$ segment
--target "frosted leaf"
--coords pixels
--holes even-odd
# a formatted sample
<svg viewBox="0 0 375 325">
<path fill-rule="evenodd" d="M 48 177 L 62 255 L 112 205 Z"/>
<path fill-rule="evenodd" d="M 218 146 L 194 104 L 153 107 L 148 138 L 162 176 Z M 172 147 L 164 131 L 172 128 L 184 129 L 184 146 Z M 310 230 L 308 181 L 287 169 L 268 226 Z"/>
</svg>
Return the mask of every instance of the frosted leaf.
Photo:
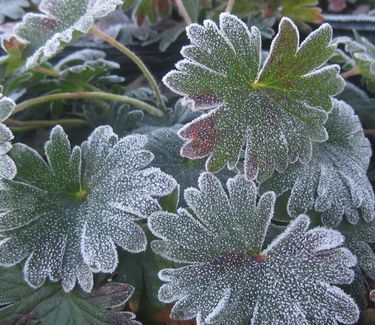
<svg viewBox="0 0 375 325">
<path fill-rule="evenodd" d="M 16 26 L 14 34 L 9 37 L 14 37 L 28 45 L 23 54 L 27 59 L 26 66 L 29 68 L 36 66 L 54 56 L 65 46 L 83 33 L 88 33 L 97 18 L 103 17 L 115 10 L 118 5 L 122 4 L 122 0 L 43 0 L 39 7 L 41 14 L 29 13 L 24 16 L 22 22 Z"/>
<path fill-rule="evenodd" d="M 313 153 L 311 161 L 305 165 L 297 163 L 288 166 L 284 173 L 276 173 L 267 181 L 261 185 L 261 191 L 273 190 L 279 195 L 291 188 L 291 194 L 288 201 L 288 214 L 293 217 L 312 209 L 322 213 L 322 221 L 324 225 L 337 226 L 342 221 L 343 215 L 346 215 L 350 223 L 354 224 L 358 222 L 360 215 L 367 221 L 374 219 L 374 196 L 372 188 L 367 178 L 366 173 L 371 154 L 370 142 L 364 137 L 362 128 L 358 118 L 349 105 L 342 101 L 335 100 L 333 110 L 326 124 L 325 123 L 329 136 L 327 143 L 313 143 Z"/>
<path fill-rule="evenodd" d="M 106 55 L 105 52 L 92 49 L 85 49 L 73 53 L 65 57 L 55 65 L 55 69 L 60 72 L 60 76 L 65 79 L 76 80 L 93 83 L 94 78 L 95 79 L 102 83 L 105 82 L 112 82 L 116 83 L 123 82 L 125 78 L 111 74 L 111 70 L 116 69 L 120 69 L 120 65 L 113 61 L 105 60 Z"/>
<path fill-rule="evenodd" d="M 358 265 L 371 279 L 375 280 L 375 254 L 373 250 L 370 245 L 375 243 L 375 221 L 367 222 L 360 220 L 355 226 L 344 221 L 337 229 L 345 236 L 346 241 L 346 245 L 356 256 L 358 260 Z"/>
<path fill-rule="evenodd" d="M 25 13 L 24 8 L 25 8 L 29 7 L 29 2 L 26 0 L 0 0 L 0 23 L 2 23 L 5 21 L 6 17 L 8 17 L 14 20 L 21 18 Z"/>
<path fill-rule="evenodd" d="M 346 248 L 340 247 L 345 239 L 339 232 L 324 228 L 308 229 L 310 222 L 307 216 L 301 215 L 265 249 L 264 240 L 272 218 L 275 196 L 274 192 L 267 192 L 257 199 L 257 186 L 252 182 L 247 182 L 240 176 L 229 179 L 227 183 L 228 195 L 216 177 L 209 173 L 203 173 L 199 179 L 199 190 L 191 188 L 185 191 L 185 200 L 191 210 L 179 209 L 178 214 L 163 212 L 155 212 L 149 219 L 149 226 L 154 235 L 162 239 L 153 241 L 151 246 L 155 252 L 168 259 L 186 265 L 175 269 L 164 269 L 159 274 L 160 279 L 166 282 L 159 290 L 159 299 L 166 303 L 177 301 L 171 312 L 171 317 L 177 319 L 186 319 L 197 318 L 199 324 L 247 324 L 267 324 L 290 324 L 353 324 L 358 318 L 358 309 L 351 298 L 334 285 L 352 282 L 354 274 L 351 268 L 357 263 L 355 258 Z"/>
<path fill-rule="evenodd" d="M 183 190 L 193 186 L 197 186 L 197 180 L 200 174 L 205 171 L 204 160 L 198 160 L 192 161 L 186 158 L 180 156 L 179 152 L 183 141 L 177 136 L 177 129 L 181 127 L 181 124 L 177 124 L 173 127 L 156 128 L 156 129 L 146 133 L 149 140 L 146 146 L 147 149 L 154 153 L 155 157 L 151 165 L 159 168 L 175 178 L 180 187 L 180 201 L 183 201 Z M 232 171 L 224 170 L 217 175 L 221 179 L 227 179 L 235 174 Z"/>
<path fill-rule="evenodd" d="M 88 294 L 78 290 L 68 293 L 64 292 L 59 285 L 49 283 L 35 290 L 27 286 L 23 279 L 22 271 L 17 267 L 9 269 L 0 267 L 0 322 L 7 324 L 15 324 L 19 323 L 26 324 L 36 324 L 46 325 L 57 324 L 84 324 L 107 325 L 111 324 L 132 325 L 140 325 L 142 324 L 134 320 L 135 315 L 129 312 L 118 312 L 110 310 L 109 308 L 123 306 L 128 300 L 134 291 L 133 287 L 127 284 L 114 282 L 106 284 Z"/>
<path fill-rule="evenodd" d="M 192 44 L 184 47 L 181 52 L 185 59 L 176 64 L 177 69 L 168 73 L 163 80 L 170 89 L 184 96 L 184 100 L 198 109 L 214 108 L 210 112 L 188 124 L 180 131 L 180 136 L 188 141 L 180 151 L 183 156 L 193 159 L 209 156 L 206 165 L 209 171 L 216 172 L 227 164 L 229 169 L 235 168 L 242 148 L 246 146 L 245 159 L 245 174 L 248 179 L 266 180 L 274 170 L 283 171 L 289 163 L 299 160 L 306 164 L 311 159 L 311 141 L 324 142 L 328 137 L 323 125 L 332 106 L 331 97 L 339 93 L 344 88 L 344 80 L 338 75 L 339 67 L 335 65 L 321 67 L 332 55 L 336 47 L 331 44 L 331 27 L 325 24 L 310 34 L 299 46 L 299 33 L 293 22 L 286 18 L 281 19 L 278 33 L 273 41 L 269 55 L 261 67 L 261 39 L 259 30 L 253 26 L 250 31 L 245 24 L 233 15 L 222 13 L 219 28 L 212 20 L 206 20 L 203 26 L 193 24 L 186 28 Z"/>
<path fill-rule="evenodd" d="M 10 179 L 14 177 L 16 172 L 16 168 L 14 163 L 6 154 L 10 151 L 12 147 L 10 142 L 13 138 L 12 132 L 3 124 L 1 122 L 5 121 L 11 114 L 15 107 L 15 103 L 11 98 L 5 97 L 1 97 L 2 95 L 0 92 L 0 178 L 5 178 Z"/>
<path fill-rule="evenodd" d="M 77 281 L 84 291 L 90 292 L 93 285 L 93 272 L 101 272 L 110 273 L 114 271 L 118 263 L 116 246 L 133 253 L 144 251 L 147 244 L 146 236 L 136 221 L 144 218 L 160 208 L 157 199 L 170 193 L 176 184 L 172 178 L 156 168 L 147 168 L 153 158 L 153 154 L 143 148 L 147 141 L 146 137 L 138 135 L 128 136 L 119 140 L 110 127 L 98 127 L 85 143 L 71 150 L 69 141 L 62 128 L 58 126 L 53 129 L 50 138 L 45 147 L 48 164 L 33 149 L 21 144 L 15 145 L 12 154 L 18 169 L 17 178 L 13 181 L 4 181 L 0 190 L 0 232 L 4 238 L 0 242 L 0 265 L 9 266 L 17 264 L 25 259 L 24 272 L 25 279 L 29 285 L 35 288 L 42 286 L 47 277 L 53 281 L 62 281 L 62 287 L 67 293 L 73 289 Z"/>
<path fill-rule="evenodd" d="M 355 68 L 361 76 L 361 80 L 367 87 L 370 92 L 375 92 L 375 45 L 365 38 L 360 36 L 355 30 L 354 33 L 354 39 L 347 37 L 339 37 L 334 40 L 337 45 L 344 44 L 344 48 L 348 55 L 340 50 L 337 49 L 336 58 L 339 62 L 343 62 L 344 64 L 343 68 L 346 70 Z"/>
</svg>

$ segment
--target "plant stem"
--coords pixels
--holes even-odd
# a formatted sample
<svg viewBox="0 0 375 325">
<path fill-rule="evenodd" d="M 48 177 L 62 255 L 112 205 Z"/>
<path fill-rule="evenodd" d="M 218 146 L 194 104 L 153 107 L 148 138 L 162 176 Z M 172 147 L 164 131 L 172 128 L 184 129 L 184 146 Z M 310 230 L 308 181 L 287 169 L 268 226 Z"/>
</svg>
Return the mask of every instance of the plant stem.
<svg viewBox="0 0 375 325">
<path fill-rule="evenodd" d="M 357 67 L 353 67 L 353 68 L 347 71 L 342 73 L 341 76 L 345 79 L 349 78 L 350 77 L 355 76 L 359 74 L 360 74 L 360 72 L 358 68 Z"/>
<path fill-rule="evenodd" d="M 142 61 L 136 54 L 126 47 L 101 30 L 95 26 L 91 28 L 90 32 L 97 37 L 108 43 L 116 48 L 132 60 L 139 68 L 145 76 L 155 94 L 159 107 L 164 110 L 166 109 L 162 98 L 160 90 L 154 78 L 151 73 Z"/>
<path fill-rule="evenodd" d="M 49 128 L 59 124 L 59 125 L 70 126 L 85 126 L 89 125 L 88 121 L 81 119 L 69 119 L 47 120 L 41 120 L 23 121 L 19 121 L 11 119 L 8 119 L 6 122 L 7 125 L 11 126 L 11 130 L 14 132 L 21 132 L 28 131 L 41 128 Z"/>
<path fill-rule="evenodd" d="M 232 11 L 235 1 L 236 0 L 229 0 L 227 4 L 226 9 L 225 11 L 229 13 Z"/>
<path fill-rule="evenodd" d="M 191 18 L 190 17 L 184 5 L 182 0 L 175 0 L 176 5 L 178 9 L 179 15 L 184 19 L 185 23 L 187 26 L 191 24 L 192 24 Z"/>
<path fill-rule="evenodd" d="M 371 129 L 365 129 L 364 132 L 367 136 L 368 135 L 375 136 L 375 130 Z"/>
<path fill-rule="evenodd" d="M 36 72 L 39 73 L 55 78 L 60 78 L 60 76 L 59 72 L 53 69 L 49 69 L 41 66 L 39 66 L 32 69 Z"/>
<path fill-rule="evenodd" d="M 119 95 L 103 92 L 97 91 L 93 91 L 95 92 L 57 93 L 58 94 L 45 95 L 27 100 L 17 105 L 13 113 L 15 114 L 33 106 L 44 103 L 57 100 L 72 99 L 99 99 L 115 101 L 126 103 L 138 108 L 152 115 L 159 117 L 163 117 L 163 112 L 156 108 L 140 100 L 123 95 Z"/>
</svg>

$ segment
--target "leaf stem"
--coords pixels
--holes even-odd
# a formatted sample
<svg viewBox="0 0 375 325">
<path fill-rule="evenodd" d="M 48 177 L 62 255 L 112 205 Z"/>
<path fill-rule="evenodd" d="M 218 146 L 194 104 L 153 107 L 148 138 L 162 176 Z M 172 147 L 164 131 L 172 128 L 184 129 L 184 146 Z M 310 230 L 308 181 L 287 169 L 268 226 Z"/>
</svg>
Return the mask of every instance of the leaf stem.
<svg viewBox="0 0 375 325">
<path fill-rule="evenodd" d="M 175 0 L 176 5 L 178 9 L 179 15 L 184 19 L 185 23 L 187 26 L 193 23 L 184 5 L 182 0 Z"/>
<path fill-rule="evenodd" d="M 33 72 L 34 71 L 38 73 L 42 73 L 41 74 L 49 76 L 57 79 L 60 78 L 60 75 L 58 71 L 54 69 L 50 69 L 40 66 L 33 68 Z"/>
<path fill-rule="evenodd" d="M 236 0 L 229 0 L 227 4 L 226 9 L 225 11 L 229 13 L 232 11 L 235 1 Z"/>
<path fill-rule="evenodd" d="M 57 100 L 72 99 L 99 99 L 115 101 L 121 102 L 129 104 L 150 114 L 159 117 L 163 117 L 163 112 L 158 109 L 157 108 L 137 99 L 133 98 L 123 95 L 119 95 L 98 91 L 94 91 L 92 92 L 59 93 L 55 94 L 45 95 L 27 100 L 17 105 L 13 113 L 14 114 L 18 113 L 30 107 L 40 104 L 48 102 Z"/>
<path fill-rule="evenodd" d="M 355 76 L 360 74 L 360 71 L 356 66 L 351 69 L 347 71 L 342 73 L 341 76 L 345 79 L 349 78 L 350 77 Z"/>
<path fill-rule="evenodd" d="M 99 29 L 95 26 L 91 28 L 90 32 L 97 37 L 108 43 L 114 47 L 131 59 L 139 68 L 145 76 L 155 94 L 159 107 L 164 111 L 166 110 L 161 94 L 160 90 L 153 76 L 149 70 L 138 56 L 128 48 L 123 45 L 104 32 Z"/>
<path fill-rule="evenodd" d="M 47 120 L 43 120 L 21 121 L 11 119 L 7 119 L 5 123 L 10 126 L 13 132 L 21 132 L 28 131 L 41 128 L 49 128 L 59 124 L 59 125 L 70 126 L 85 126 L 89 125 L 88 121 L 81 119 L 69 119 Z"/>
</svg>

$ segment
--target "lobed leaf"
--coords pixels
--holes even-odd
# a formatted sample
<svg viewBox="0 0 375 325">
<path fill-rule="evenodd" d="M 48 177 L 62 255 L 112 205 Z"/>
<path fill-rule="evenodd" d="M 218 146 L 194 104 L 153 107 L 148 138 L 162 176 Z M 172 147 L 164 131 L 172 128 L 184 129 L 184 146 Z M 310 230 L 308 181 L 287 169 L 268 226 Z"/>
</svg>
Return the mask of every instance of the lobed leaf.
<svg viewBox="0 0 375 325">
<path fill-rule="evenodd" d="M 35 290 L 27 286 L 24 282 L 21 270 L 17 268 L 7 269 L 0 267 L 0 321 L 7 323 L 11 322 L 15 324 L 27 324 L 36 322 L 41 325 L 58 324 L 91 324 L 100 325 L 109 324 L 140 325 L 140 323 L 134 320 L 135 315 L 126 311 L 115 312 L 108 308 L 117 307 L 124 305 L 133 293 L 134 288 L 126 284 L 118 283 L 110 283 L 105 285 L 89 294 L 75 290 L 69 293 L 62 291 L 60 286 L 55 284 L 47 284 L 40 288 Z"/>
<path fill-rule="evenodd" d="M 42 0 L 39 6 L 41 14 L 29 13 L 24 16 L 22 21 L 15 29 L 13 37 L 26 44 L 27 46 L 23 54 L 28 68 L 34 67 L 56 55 L 64 47 L 80 35 L 89 32 L 96 19 L 105 16 L 114 10 L 118 5 L 122 4 L 122 0 Z"/>
<path fill-rule="evenodd" d="M 14 101 L 10 98 L 6 97 L 2 97 L 1 90 L 0 91 L 0 179 L 5 178 L 10 179 L 14 177 L 16 172 L 16 167 L 13 161 L 8 157 L 7 153 L 11 150 L 12 146 L 10 142 L 13 138 L 13 134 L 3 123 L 12 113 L 15 107 Z"/>
<path fill-rule="evenodd" d="M 339 37 L 334 40 L 337 45 L 344 44 L 344 49 L 350 56 L 346 55 L 345 53 L 340 50 L 338 50 L 336 54 L 336 58 L 339 62 L 343 62 L 344 64 L 343 68 L 347 70 L 350 69 L 356 69 L 357 73 L 361 75 L 361 79 L 364 84 L 366 84 L 367 88 L 370 92 L 375 92 L 375 45 L 370 42 L 369 40 L 364 37 L 361 37 L 358 33 L 354 31 L 354 39 L 347 37 Z"/>
<path fill-rule="evenodd" d="M 262 181 L 268 178 L 274 170 L 283 171 L 290 162 L 300 161 L 306 163 L 311 159 L 312 141 L 322 142 L 327 140 L 327 133 L 323 125 L 332 106 L 331 97 L 339 93 L 344 87 L 344 81 L 338 74 L 339 66 L 322 66 L 333 54 L 335 46 L 331 44 L 331 27 L 325 24 L 310 34 L 299 46 L 299 33 L 294 24 L 287 18 L 283 18 L 279 26 L 279 31 L 272 44 L 270 52 L 265 62 L 261 66 L 261 39 L 259 30 L 253 26 L 249 32 L 246 25 L 233 15 L 225 13 L 220 15 L 220 23 L 219 28 L 212 20 L 206 20 L 203 26 L 192 24 L 186 30 L 192 45 L 184 47 L 181 52 L 185 59 L 177 63 L 177 68 L 166 75 L 163 80 L 168 87 L 181 95 L 197 109 L 213 108 L 211 111 L 183 127 L 180 132 L 180 136 L 188 141 L 181 150 L 182 155 L 191 159 L 196 159 L 209 156 L 206 167 L 209 171 L 216 172 L 226 164 L 229 169 L 235 168 L 241 151 L 245 145 L 245 174 L 247 179 L 257 179 Z"/>
<path fill-rule="evenodd" d="M 351 298 L 335 285 L 353 282 L 354 274 L 352 268 L 356 263 L 355 257 L 345 248 L 341 247 L 344 237 L 337 231 L 319 227 L 308 230 L 310 222 L 308 216 L 302 215 L 295 220 L 265 248 L 263 246 L 273 213 L 275 194 L 271 192 L 264 193 L 258 200 L 256 185 L 239 176 L 229 179 L 227 183 L 228 195 L 217 178 L 209 173 L 203 173 L 199 179 L 199 189 L 192 188 L 185 191 L 185 198 L 190 210 L 180 209 L 177 214 L 156 211 L 148 220 L 151 231 L 162 240 L 152 241 L 152 247 L 155 252 L 168 259 L 186 265 L 179 268 L 164 269 L 159 274 L 160 279 L 166 282 L 159 290 L 159 299 L 167 304 L 176 301 L 170 316 L 175 319 L 187 319 L 196 318 L 198 324 L 270 324 L 297 324 L 353 324 L 358 320 L 359 312 L 357 306 Z"/>
<path fill-rule="evenodd" d="M 0 190 L 0 232 L 3 238 L 0 242 L 0 265 L 9 266 L 17 264 L 25 259 L 24 270 L 25 281 L 34 289 L 43 285 L 47 278 L 55 282 L 61 280 L 63 289 L 68 292 L 74 288 L 77 281 L 84 291 L 90 292 L 93 285 L 93 273 L 101 272 L 110 273 L 114 271 L 118 263 L 117 246 L 132 253 L 137 253 L 145 250 L 147 243 L 146 236 L 136 221 L 143 219 L 160 208 L 157 199 L 168 194 L 176 185 L 175 180 L 158 169 L 147 167 L 153 159 L 153 153 L 143 149 L 147 140 L 145 136 L 131 135 L 119 140 L 110 127 L 98 127 L 82 145 L 71 150 L 69 141 L 62 128 L 58 126 L 52 130 L 51 136 L 45 147 L 47 162 L 31 148 L 21 144 L 15 145 L 12 154 L 18 169 L 17 178 L 13 181 L 4 181 Z"/>
<path fill-rule="evenodd" d="M 313 143 L 313 153 L 311 161 L 304 165 L 300 163 L 291 164 L 283 173 L 276 173 L 267 181 L 261 185 L 261 191 L 273 190 L 279 195 L 291 188 L 291 194 L 288 200 L 288 213 L 291 217 L 295 217 L 310 210 L 314 210 L 321 213 L 323 224 L 335 227 L 341 223 L 344 214 L 351 224 L 356 224 L 359 220 L 360 215 L 366 222 L 374 219 L 374 194 L 366 175 L 366 171 L 369 164 L 371 153 L 370 143 L 364 136 L 363 130 L 358 118 L 349 105 L 342 101 L 335 100 L 333 109 L 325 126 L 330 136 L 326 143 Z"/>
</svg>

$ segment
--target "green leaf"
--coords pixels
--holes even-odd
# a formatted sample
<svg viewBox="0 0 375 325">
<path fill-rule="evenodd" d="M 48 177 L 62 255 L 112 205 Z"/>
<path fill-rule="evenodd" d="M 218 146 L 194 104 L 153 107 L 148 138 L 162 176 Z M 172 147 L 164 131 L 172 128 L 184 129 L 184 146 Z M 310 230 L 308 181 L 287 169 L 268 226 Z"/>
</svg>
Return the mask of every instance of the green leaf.
<svg viewBox="0 0 375 325">
<path fill-rule="evenodd" d="M 248 179 L 257 179 L 262 181 L 268 178 L 274 170 L 283 171 L 289 163 L 299 160 L 306 164 L 311 158 L 311 141 L 324 142 L 328 137 L 323 125 L 332 106 L 331 97 L 339 93 L 344 87 L 344 80 L 338 75 L 339 66 L 322 66 L 333 54 L 335 47 L 330 43 L 332 31 L 329 25 L 325 24 L 309 35 L 303 43 L 299 46 L 299 35 L 296 27 L 287 17 L 281 20 L 278 34 L 273 41 L 269 55 L 261 67 L 261 40 L 259 31 L 255 26 L 249 31 L 246 25 L 233 15 L 225 13 L 220 15 L 220 28 L 212 21 L 206 20 L 203 26 L 192 24 L 186 30 L 192 44 L 183 48 L 181 52 L 185 59 L 177 63 L 177 68 L 166 75 L 163 80 L 170 89 L 184 96 L 185 100 L 197 109 L 214 108 L 211 111 L 185 126 L 180 132 L 180 136 L 188 141 L 183 147 L 181 152 L 183 156 L 193 159 L 209 156 L 206 169 L 215 173 L 226 165 L 232 170 L 237 163 L 242 147 L 246 145 L 245 160 L 245 174 Z"/>
<path fill-rule="evenodd" d="M 172 13 L 171 0 L 125 0 L 123 5 L 127 8 L 134 8 L 133 12 L 133 16 L 139 26 L 144 24 L 146 18 L 152 24 L 156 23 L 161 19 L 165 19 L 169 17 Z"/>
<path fill-rule="evenodd" d="M 358 264 L 368 277 L 375 280 L 375 254 L 373 250 L 370 245 L 375 243 L 375 221 L 367 222 L 363 220 L 359 220 L 359 222 L 354 225 L 347 222 L 343 222 L 337 229 L 343 234 L 345 235 L 346 241 L 346 245 L 356 256 L 358 260 Z"/>
<path fill-rule="evenodd" d="M 145 114 L 141 111 L 132 109 L 129 105 L 125 104 L 116 103 L 105 109 L 87 104 L 84 108 L 84 112 L 85 118 L 95 126 L 108 125 L 112 127 L 115 133 L 121 136 L 128 134 L 131 130 L 135 129 L 143 118 Z"/>
<path fill-rule="evenodd" d="M 104 59 L 106 56 L 105 52 L 92 49 L 85 49 L 73 53 L 65 57 L 57 63 L 54 67 L 60 74 L 61 78 L 69 81 L 77 87 L 78 83 L 86 82 L 92 85 L 96 84 L 102 86 L 106 83 L 120 83 L 126 80 L 122 77 L 111 74 L 111 70 L 120 69 L 120 65 L 118 63 Z"/>
<path fill-rule="evenodd" d="M 42 325 L 59 324 L 63 325 L 72 324 L 91 324 L 100 325 L 109 324 L 140 325 L 140 323 L 134 320 L 134 315 L 129 312 L 113 312 L 109 308 L 124 305 L 132 294 L 134 288 L 126 284 L 118 283 L 109 283 L 89 294 L 75 290 L 69 293 L 64 292 L 59 285 L 49 283 L 38 289 L 31 289 L 23 280 L 22 271 L 18 268 L 9 268 L 11 269 L 0 268 L 0 321 L 5 323 L 12 321 L 12 324 L 27 324 L 36 322 Z"/>
<path fill-rule="evenodd" d="M 188 188 L 193 186 L 197 186 L 197 180 L 199 176 L 205 169 L 205 164 L 203 159 L 193 161 L 183 157 L 180 154 L 180 149 L 183 143 L 183 141 L 177 136 L 177 130 L 183 125 L 179 124 L 176 124 L 172 127 L 159 127 L 145 133 L 148 137 L 149 140 L 146 148 L 154 153 L 155 157 L 152 163 L 152 166 L 157 167 L 174 177 L 179 185 L 180 189 L 179 198 L 177 198 L 180 202 L 184 202 L 183 195 L 183 191 Z M 221 180 L 225 180 L 234 175 L 234 172 L 227 170 L 223 170 L 217 175 Z M 171 211 L 165 208 L 163 210 Z"/>
<path fill-rule="evenodd" d="M 159 290 L 159 299 L 167 304 L 177 301 L 171 312 L 171 317 L 175 319 L 189 319 L 196 318 L 198 324 L 269 324 L 270 320 L 275 324 L 353 324 L 358 320 L 359 312 L 352 298 L 334 285 L 352 282 L 354 275 L 352 268 L 356 263 L 356 259 L 348 249 L 341 247 L 345 238 L 337 231 L 320 227 L 308 230 L 310 222 L 307 216 L 301 215 L 295 220 L 264 249 L 264 243 L 273 213 L 275 194 L 271 192 L 264 193 L 258 200 L 256 183 L 246 181 L 243 177 L 237 176 L 228 180 L 226 192 L 215 175 L 204 172 L 199 179 L 199 189 L 192 188 L 185 191 L 185 199 L 194 216 L 184 209 L 180 209 L 177 214 L 156 211 L 148 220 L 149 227 L 154 234 L 161 239 L 152 242 L 153 250 L 165 258 L 186 265 L 179 268 L 164 269 L 159 274 L 160 279 L 166 282 Z"/>
<path fill-rule="evenodd" d="M 272 39 L 275 33 L 274 29 L 272 27 L 275 23 L 276 19 L 274 17 L 266 18 L 263 17 L 263 12 L 261 11 L 255 11 L 251 12 L 247 20 L 247 25 L 250 30 L 252 26 L 256 26 L 259 30 L 262 36 L 263 37 L 267 39 Z"/>
<path fill-rule="evenodd" d="M 355 30 L 354 33 L 354 39 L 347 37 L 339 37 L 334 40 L 337 45 L 344 44 L 345 51 L 351 56 L 349 57 L 341 52 L 336 53 L 344 64 L 343 69 L 356 69 L 357 73 L 361 75 L 361 80 L 367 87 L 370 92 L 375 92 L 375 45 L 365 38 L 360 36 Z"/>
<path fill-rule="evenodd" d="M 286 16 L 290 18 L 303 27 L 309 30 L 309 26 L 305 23 L 312 23 L 319 24 L 324 21 L 324 17 L 321 13 L 321 9 L 318 6 L 320 1 L 316 0 L 275 0 L 272 2 L 276 3 L 279 8 L 281 8 L 281 15 Z"/>
<path fill-rule="evenodd" d="M 276 173 L 267 181 L 261 185 L 261 191 L 273 190 L 279 195 L 291 188 L 291 194 L 288 201 L 288 214 L 293 217 L 312 209 L 322 214 L 322 224 L 335 227 L 341 223 L 344 214 L 351 224 L 356 224 L 359 220 L 360 215 L 366 222 L 374 219 L 374 197 L 373 190 L 366 176 L 366 171 L 369 164 L 371 153 L 371 147 L 369 141 L 364 137 L 363 130 L 358 118 L 354 113 L 352 108 L 344 102 L 335 100 L 333 109 L 326 124 L 325 123 L 329 136 L 327 143 L 313 143 L 313 153 L 311 161 L 305 165 L 300 163 L 290 164 L 284 173 Z"/>
<path fill-rule="evenodd" d="M 2 23 L 5 21 L 6 17 L 8 17 L 14 20 L 21 18 L 25 13 L 24 9 L 29 7 L 30 3 L 26 0 L 0 0 L 0 23 Z"/>
<path fill-rule="evenodd" d="M 16 167 L 13 161 L 6 154 L 11 150 L 12 146 L 10 142 L 13 138 L 13 134 L 2 122 L 6 120 L 12 113 L 15 107 L 14 101 L 10 98 L 6 97 L 2 97 L 1 91 L 3 90 L 0 86 L 0 179 L 5 178 L 10 179 L 14 177 L 16 172 Z"/>
<path fill-rule="evenodd" d="M 67 45 L 79 36 L 83 34 L 88 33 L 97 18 L 103 17 L 114 10 L 116 6 L 122 4 L 122 0 L 43 0 L 39 7 L 41 14 L 29 13 L 24 16 L 22 22 L 15 27 L 14 35 L 9 36 L 19 40 L 28 45 L 24 52 L 24 58 L 27 59 L 26 63 L 26 67 L 31 68 L 53 57 Z"/>
<path fill-rule="evenodd" d="M 90 292 L 93 285 L 93 272 L 113 273 L 118 263 L 117 246 L 132 253 L 139 253 L 146 249 L 147 241 L 143 230 L 136 222 L 143 219 L 160 208 L 157 199 L 170 193 L 176 185 L 175 180 L 156 168 L 147 168 L 153 158 L 153 153 L 143 149 L 148 138 L 140 135 L 131 135 L 119 140 L 110 127 L 106 126 L 97 128 L 82 145 L 71 150 L 69 140 L 61 127 L 57 126 L 52 131 L 51 136 L 45 147 L 47 162 L 31 148 L 21 144 L 15 145 L 12 154 L 18 170 L 17 177 L 14 181 L 4 181 L 0 190 L 0 232 L 3 238 L 0 242 L 0 265 L 9 266 L 17 264 L 25 259 L 24 272 L 26 282 L 32 287 L 37 288 L 43 285 L 47 277 L 55 282 L 61 280 L 63 289 L 67 292 L 71 291 L 78 281 L 83 290 Z"/>
</svg>

